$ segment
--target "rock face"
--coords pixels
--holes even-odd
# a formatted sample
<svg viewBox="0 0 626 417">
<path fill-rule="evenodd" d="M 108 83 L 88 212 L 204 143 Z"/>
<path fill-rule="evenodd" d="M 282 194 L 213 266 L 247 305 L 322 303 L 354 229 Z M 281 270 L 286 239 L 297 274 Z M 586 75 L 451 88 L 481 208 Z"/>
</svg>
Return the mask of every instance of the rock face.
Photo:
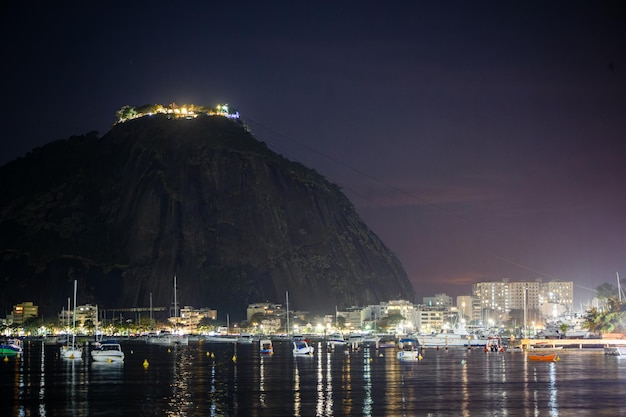
<svg viewBox="0 0 626 417">
<path fill-rule="evenodd" d="M 337 187 L 312 170 L 277 155 L 249 134 L 239 123 L 216 115 L 180 121 L 153 115 L 117 125 L 101 138 L 94 133 L 54 142 L 0 168 L 0 277 L 3 287 L 0 305 L 7 312 L 13 304 L 32 300 L 48 315 L 57 314 L 66 303 L 75 278 L 79 281 L 78 303 L 98 304 L 104 308 L 141 307 L 158 306 L 171 306 L 173 299 L 173 276 L 177 277 L 177 300 L 180 305 L 217 308 L 219 313 L 242 318 L 248 302 L 283 302 L 287 290 L 291 308 L 318 312 L 400 298 L 414 300 L 414 291 L 399 261 L 357 215 L 351 203 Z"/>
</svg>

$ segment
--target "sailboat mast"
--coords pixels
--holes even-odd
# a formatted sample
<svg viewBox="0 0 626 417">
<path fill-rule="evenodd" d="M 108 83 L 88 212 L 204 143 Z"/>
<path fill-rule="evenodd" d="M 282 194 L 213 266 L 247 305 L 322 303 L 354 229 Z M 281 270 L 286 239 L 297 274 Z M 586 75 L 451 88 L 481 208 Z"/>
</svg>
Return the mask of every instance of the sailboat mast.
<svg viewBox="0 0 626 417">
<path fill-rule="evenodd" d="M 74 347 L 75 341 L 75 334 L 76 314 L 76 306 L 77 286 L 77 280 L 74 280 L 74 298 L 73 313 L 72 334 L 72 347 Z"/>
<path fill-rule="evenodd" d="M 617 281 L 618 297 L 619 302 L 621 303 L 622 299 L 621 295 L 622 295 L 621 285 L 620 282 L 619 274 L 620 273 L 616 272 Z"/>
<path fill-rule="evenodd" d="M 176 324 L 177 314 L 177 303 L 176 284 L 176 275 L 174 275 L 174 314 L 175 322 Z"/>
<path fill-rule="evenodd" d="M 288 337 L 289 335 L 289 304 L 288 291 L 286 291 L 286 331 Z"/>
</svg>

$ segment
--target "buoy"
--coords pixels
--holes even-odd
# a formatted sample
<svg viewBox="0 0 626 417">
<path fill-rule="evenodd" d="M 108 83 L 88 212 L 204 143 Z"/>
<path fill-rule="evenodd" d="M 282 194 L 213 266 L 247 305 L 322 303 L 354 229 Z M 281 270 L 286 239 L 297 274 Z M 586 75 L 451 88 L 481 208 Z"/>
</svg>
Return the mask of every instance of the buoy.
<svg viewBox="0 0 626 417">
<path fill-rule="evenodd" d="M 113 361 L 110 357 L 108 360 L 109 363 L 112 363 Z"/>
<path fill-rule="evenodd" d="M 168 348 L 168 353 L 172 352 L 170 351 L 172 350 Z"/>
<path fill-rule="evenodd" d="M 210 356 L 210 352 L 207 351 L 206 354 L 206 356 Z"/>
<path fill-rule="evenodd" d="M 145 359 L 143 363 L 143 365 L 146 369 L 149 365 L 149 363 L 147 359 Z"/>
<path fill-rule="evenodd" d="M 8 362 L 8 358 L 5 354 L 4 360 L 2 361 L 7 362 Z"/>
<path fill-rule="evenodd" d="M 237 358 L 236 359 L 236 355 L 233 355 L 232 360 L 234 362 L 236 362 Z"/>
<path fill-rule="evenodd" d="M 132 350 L 129 352 L 132 354 L 134 354 L 134 351 Z"/>
<path fill-rule="evenodd" d="M 380 354 L 377 356 L 382 357 L 384 356 L 383 353 L 378 353 Z"/>
<path fill-rule="evenodd" d="M 215 357 L 213 352 L 212 354 L 211 352 L 211 358 L 214 358 Z"/>
<path fill-rule="evenodd" d="M 369 360 L 371 362 L 374 360 L 370 357 Z"/>
<path fill-rule="evenodd" d="M 560 357 L 558 355 L 556 358 L 556 361 L 560 361 Z"/>
<path fill-rule="evenodd" d="M 423 358 L 421 354 L 418 355 L 418 360 L 422 360 Z"/>
<path fill-rule="evenodd" d="M 464 366 L 465 366 L 466 362 L 464 358 L 462 361 L 461 359 L 461 365 Z"/>
</svg>

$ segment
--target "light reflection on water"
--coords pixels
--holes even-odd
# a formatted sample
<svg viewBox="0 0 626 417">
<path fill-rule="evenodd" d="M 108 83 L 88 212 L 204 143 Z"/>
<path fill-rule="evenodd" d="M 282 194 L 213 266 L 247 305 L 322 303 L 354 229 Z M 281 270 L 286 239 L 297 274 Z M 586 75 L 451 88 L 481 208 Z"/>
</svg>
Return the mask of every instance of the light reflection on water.
<svg viewBox="0 0 626 417">
<path fill-rule="evenodd" d="M 563 351 L 559 363 L 528 362 L 524 353 L 485 353 L 479 350 L 425 350 L 422 362 L 400 363 L 391 349 L 376 350 L 367 348 L 346 354 L 342 348 L 330 353 L 318 342 L 314 357 L 293 357 L 289 343 L 275 343 L 275 355 L 259 355 L 257 345 L 238 345 L 201 344 L 173 348 L 129 342 L 121 344 L 127 354 L 125 363 L 93 363 L 85 356 L 82 361 L 67 361 L 59 358 L 58 347 L 29 342 L 23 355 L 0 363 L 0 416 L 121 416 L 274 416 L 279 415 L 426 416 L 602 416 L 625 415 L 626 359 L 602 355 L 601 351 Z M 149 367 L 142 366 L 144 359 L 149 360 Z"/>
</svg>

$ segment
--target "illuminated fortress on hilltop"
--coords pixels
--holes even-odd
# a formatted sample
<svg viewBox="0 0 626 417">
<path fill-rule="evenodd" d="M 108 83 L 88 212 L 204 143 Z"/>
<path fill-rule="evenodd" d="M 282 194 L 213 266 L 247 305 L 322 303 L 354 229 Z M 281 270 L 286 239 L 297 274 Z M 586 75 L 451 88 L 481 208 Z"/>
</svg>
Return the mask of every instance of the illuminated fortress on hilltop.
<svg viewBox="0 0 626 417">
<path fill-rule="evenodd" d="M 158 104 L 150 104 L 137 107 L 126 105 L 116 112 L 117 119 L 116 124 L 125 122 L 137 118 L 159 114 L 165 114 L 173 118 L 178 118 L 192 119 L 202 115 L 217 116 L 221 116 L 233 119 L 239 119 L 240 116 L 237 110 L 229 108 L 228 104 L 219 104 L 215 107 L 199 106 L 191 104 L 179 105 L 172 103 L 166 106 Z"/>
</svg>

